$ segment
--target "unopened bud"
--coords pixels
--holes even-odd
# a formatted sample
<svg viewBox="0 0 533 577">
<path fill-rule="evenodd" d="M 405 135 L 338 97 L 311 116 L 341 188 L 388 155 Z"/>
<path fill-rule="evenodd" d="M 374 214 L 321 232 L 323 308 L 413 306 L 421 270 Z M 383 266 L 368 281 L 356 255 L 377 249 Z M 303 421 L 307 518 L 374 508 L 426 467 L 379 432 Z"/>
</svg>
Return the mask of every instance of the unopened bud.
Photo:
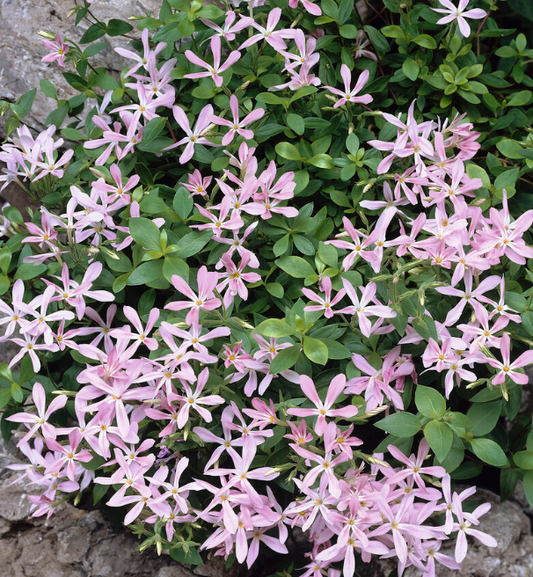
<svg viewBox="0 0 533 577">
<path fill-rule="evenodd" d="M 78 8 L 79 7 L 75 7 L 70 10 L 67 15 L 67 18 L 71 18 L 76 12 L 77 14 Z"/>
<path fill-rule="evenodd" d="M 476 200 L 470 205 L 476 207 L 480 206 L 485 203 L 488 199 L 482 198 L 480 198 Z"/>
<path fill-rule="evenodd" d="M 480 343 L 478 344 L 479 348 L 484 355 L 490 358 L 495 358 L 494 356 L 487 347 L 483 344 Z"/>
<path fill-rule="evenodd" d="M 326 98 L 335 103 L 337 102 L 338 98 L 330 94 L 325 94 Z"/>
<path fill-rule="evenodd" d="M 89 167 L 89 169 L 93 174 L 99 178 L 103 178 L 105 180 L 107 176 L 97 169 L 93 167 Z"/>
<path fill-rule="evenodd" d="M 242 319 L 238 318 L 232 318 L 232 321 L 246 329 L 251 330 L 255 328 L 254 326 L 248 323 Z"/>
<path fill-rule="evenodd" d="M 250 83 L 250 81 L 247 81 L 242 84 L 242 85 L 237 88 L 236 93 L 238 93 L 245 90 L 249 85 Z"/>
<path fill-rule="evenodd" d="M 425 301 L 425 292 L 423 289 L 419 289 L 418 294 L 420 305 L 422 307 L 424 307 Z"/>
<path fill-rule="evenodd" d="M 56 35 L 50 31 L 42 31 L 42 30 L 38 32 L 38 36 L 39 35 L 45 38 L 53 40 L 55 39 Z"/>
<path fill-rule="evenodd" d="M 96 247 L 92 247 L 88 248 L 87 251 L 86 251 L 88 255 L 95 255 L 100 253 L 100 249 Z"/>
<path fill-rule="evenodd" d="M 217 125 L 213 123 L 211 123 L 205 130 L 201 132 L 199 136 L 201 137 L 206 135 L 208 133 L 215 129 L 215 128 Z"/>
<path fill-rule="evenodd" d="M 361 418 L 370 418 L 381 413 L 389 408 L 386 404 L 371 410 L 362 415 Z"/>
<path fill-rule="evenodd" d="M 292 23 L 290 27 L 292 29 L 296 27 L 299 23 L 303 16 L 303 13 L 300 12 L 297 17 Z"/>
<path fill-rule="evenodd" d="M 364 194 L 369 190 L 372 188 L 376 181 L 376 179 L 371 179 L 367 185 L 363 188 L 363 194 Z"/>
<path fill-rule="evenodd" d="M 100 246 L 101 250 L 112 259 L 115 260 L 120 260 L 120 258 L 117 254 L 106 247 L 104 246 Z"/>
</svg>

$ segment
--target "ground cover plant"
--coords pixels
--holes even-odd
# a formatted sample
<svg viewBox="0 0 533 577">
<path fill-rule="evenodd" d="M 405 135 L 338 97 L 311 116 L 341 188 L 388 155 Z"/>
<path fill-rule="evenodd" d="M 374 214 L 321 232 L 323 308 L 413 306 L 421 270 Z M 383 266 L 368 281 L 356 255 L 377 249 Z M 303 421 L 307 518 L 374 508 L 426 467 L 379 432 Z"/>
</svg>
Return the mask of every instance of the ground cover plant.
<svg viewBox="0 0 533 577">
<path fill-rule="evenodd" d="M 97 2 L 77 2 L 70 16 L 90 24 L 78 45 L 59 31 L 43 31 L 44 60 L 65 67 L 64 78 L 80 94 L 65 100 L 45 77 L 39 88 L 57 104 L 41 133 L 23 124 L 37 91 L 0 104 L 8 134 L 0 155 L 6 166 L 0 180 L 18 183 L 41 208 L 27 215 L 5 207 L 0 259 L 4 337 L 21 347 L 10 363 L 0 366 L 1 429 L 5 440 L 14 435 L 29 464 L 15 466 L 27 480 L 35 515 L 51 515 L 65 499 L 103 504 L 141 537 L 141 550 L 151 545 L 185 563 L 200 564 L 213 554 L 246 566 L 256 575 L 351 576 L 363 573 L 372 558 L 395 558 L 399 574 L 410 565 L 431 576 L 439 563 L 459 570 L 472 537 L 493 548 L 498 537 L 475 528 L 491 504 L 465 500 L 498 472 L 501 497 L 510 497 L 519 479 L 533 504 L 533 441 L 530 412 L 521 403 L 533 334 L 531 242 L 533 149 L 530 62 L 523 18 L 533 17 L 517 0 L 355 3 L 351 0 L 234 2 L 226 5 L 163 0 L 158 14 L 100 22 Z M 117 53 L 130 62 L 118 78 L 92 64 L 91 58 L 108 46 L 107 37 L 124 37 Z M 308 542 L 287 560 L 288 545 L 301 532 Z M 455 544 L 449 555 L 438 550 L 450 538 Z M 471 488 L 455 491 L 457 480 Z"/>
</svg>

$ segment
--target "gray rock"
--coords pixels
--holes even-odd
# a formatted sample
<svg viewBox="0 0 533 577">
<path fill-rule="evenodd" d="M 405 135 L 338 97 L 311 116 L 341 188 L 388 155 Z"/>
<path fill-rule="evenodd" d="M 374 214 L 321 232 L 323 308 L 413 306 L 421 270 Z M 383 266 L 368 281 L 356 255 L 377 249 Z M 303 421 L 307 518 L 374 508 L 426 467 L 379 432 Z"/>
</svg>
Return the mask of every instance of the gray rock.
<svg viewBox="0 0 533 577">
<path fill-rule="evenodd" d="M 42 30 L 60 32 L 77 43 L 89 25 L 84 22 L 75 28 L 74 17 L 67 19 L 68 14 L 74 3 L 70 0 L 1 0 L 0 5 L 0 95 L 0 100 L 16 100 L 24 93 L 39 86 L 40 79 L 46 77 L 57 89 L 59 99 L 67 99 L 78 94 L 63 78 L 62 72 L 74 72 L 71 62 L 62 68 L 55 63 L 50 64 L 41 62 L 41 58 L 47 53 L 37 33 Z M 133 15 L 142 16 L 151 13 L 157 15 L 161 5 L 161 0 L 96 0 L 90 10 L 104 23 L 113 18 L 126 19 Z M 129 46 L 129 41 L 121 37 L 104 37 L 97 42 L 109 41 L 112 45 L 94 57 L 94 66 L 104 66 L 108 71 L 119 71 L 128 63 L 112 49 L 116 46 Z M 30 115 L 25 118 L 25 122 L 42 130 L 44 120 L 55 107 L 55 101 L 48 98 L 38 89 L 34 107 Z M 133 36 L 141 37 L 136 31 L 131 31 Z M 0 117 L 0 133 L 4 119 Z"/>
<path fill-rule="evenodd" d="M 488 548 L 472 537 L 468 537 L 468 554 L 462 564 L 463 568 L 459 571 L 448 569 L 441 565 L 437 566 L 436 574 L 441 577 L 531 577 L 533 573 L 533 538 L 530 519 L 526 516 L 519 505 L 511 500 L 501 503 L 499 497 L 493 493 L 479 489 L 473 499 L 492 503 L 492 509 L 480 519 L 480 524 L 476 528 L 493 536 L 498 542 L 498 546 L 494 548 Z M 393 568 L 390 562 L 377 562 L 373 568 L 372 577 L 387 577 Z M 455 541 L 451 541 L 441 547 L 441 552 L 454 556 Z M 421 572 L 411 567 L 404 572 L 404 577 L 421 577 Z"/>
</svg>

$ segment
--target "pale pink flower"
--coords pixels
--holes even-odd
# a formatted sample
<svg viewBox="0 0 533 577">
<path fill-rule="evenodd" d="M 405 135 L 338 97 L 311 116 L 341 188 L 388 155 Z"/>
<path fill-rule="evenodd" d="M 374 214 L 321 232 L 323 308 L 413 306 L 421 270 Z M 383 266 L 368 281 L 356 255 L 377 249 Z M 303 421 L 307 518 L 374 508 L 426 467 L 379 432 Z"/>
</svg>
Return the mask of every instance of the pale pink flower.
<svg viewBox="0 0 533 577">
<path fill-rule="evenodd" d="M 439 3 L 445 8 L 431 8 L 435 11 L 446 15 L 446 16 L 438 20 L 436 24 L 446 24 L 456 20 L 461 32 L 465 38 L 471 35 L 471 28 L 464 18 L 481 19 L 487 15 L 486 11 L 479 9 L 473 9 L 466 11 L 465 10 L 470 0 L 460 0 L 457 7 L 449 0 L 439 0 Z"/>
<path fill-rule="evenodd" d="M 369 71 L 365 70 L 361 73 L 353 89 L 351 89 L 352 77 L 350 70 L 346 64 L 342 64 L 340 73 L 344 83 L 344 91 L 335 88 L 330 86 L 323 87 L 335 94 L 342 97 L 334 104 L 334 109 L 349 102 L 354 103 L 368 104 L 374 100 L 370 95 L 357 96 L 357 95 L 368 81 L 369 77 Z"/>
<path fill-rule="evenodd" d="M 220 36 L 214 35 L 211 39 L 211 49 L 213 56 L 213 63 L 212 65 L 204 61 L 196 55 L 190 50 L 185 50 L 185 55 L 188 60 L 195 65 L 206 69 L 206 72 L 184 74 L 184 78 L 196 79 L 206 77 L 212 77 L 215 84 L 219 88 L 223 83 L 222 73 L 229 68 L 240 59 L 241 55 L 239 51 L 232 51 L 225 62 L 221 66 L 221 43 Z"/>
</svg>

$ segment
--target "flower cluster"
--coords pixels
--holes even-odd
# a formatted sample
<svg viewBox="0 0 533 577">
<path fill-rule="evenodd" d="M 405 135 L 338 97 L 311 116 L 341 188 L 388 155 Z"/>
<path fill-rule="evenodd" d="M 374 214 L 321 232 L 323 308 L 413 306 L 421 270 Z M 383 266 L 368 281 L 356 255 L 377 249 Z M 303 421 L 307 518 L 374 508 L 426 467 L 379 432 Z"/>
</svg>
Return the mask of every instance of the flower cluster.
<svg viewBox="0 0 533 577">
<path fill-rule="evenodd" d="M 84 98 L 97 94 L 97 102 L 83 123 L 76 119 L 62 137 L 80 136 L 80 144 L 64 153 L 54 125 L 36 136 L 25 125 L 14 128 L 0 155 L 7 166 L 1 180 L 23 184 L 43 204 L 28 223 L 7 208 L 4 230 L 10 238 L 0 249 L 0 267 L 7 281 L 0 304 L 4 337 L 21 349 L 0 372 L 16 395 L 4 418 L 22 426 L 15 434 L 29 464 L 12 466 L 43 491 L 31 496 L 35 516 L 52 515 L 64 499 L 90 489 L 111 507 L 129 506 L 124 521 L 153 544 L 186 562 L 198 562 L 195 547 L 252 566 L 265 548 L 287 555 L 294 527 L 307 534 L 303 577 L 355 575 L 356 559 L 396 558 L 400 575 L 410 565 L 431 577 L 438 563 L 458 570 L 467 553 L 467 535 L 492 548 L 496 539 L 476 528 L 491 505 L 464 503 L 476 490 L 453 491 L 453 476 L 469 450 L 476 465 L 507 467 L 508 461 L 493 431 L 501 414 L 512 418 L 533 352 L 517 348 L 527 341 L 526 298 L 520 295 L 519 271 L 533 256 L 529 241 L 533 210 L 514 211 L 509 202 L 518 179 L 497 187 L 475 162 L 483 137 L 467 114 L 449 116 L 428 107 L 423 90 L 402 95 L 398 113 L 376 88 L 383 79 L 383 35 L 364 23 L 357 11 L 294 0 L 272 9 L 262 1 L 224 12 L 210 4 L 184 13 L 168 3 L 168 23 L 151 39 L 152 21 L 145 21 L 135 49 L 115 48 L 130 63 L 119 82 L 96 69 L 88 73 Z M 464 18 L 485 18 L 486 12 L 441 0 L 446 16 L 431 24 L 456 43 L 455 20 L 465 38 L 472 34 Z M 85 83 L 81 56 L 59 36 L 46 42 L 48 61 L 73 62 Z M 351 42 L 341 47 L 328 25 L 338 22 Z M 449 538 L 456 539 L 453 557 L 440 551 Z M 480 403 L 491 407 L 490 424 L 477 409 Z M 422 33 L 418 45 L 427 49 L 433 39 Z M 467 74 L 452 77 L 463 92 Z M 406 64 L 398 81 L 412 80 Z M 400 40 L 393 25 L 383 31 Z M 474 409 L 462 415 L 466 400 Z"/>
</svg>

